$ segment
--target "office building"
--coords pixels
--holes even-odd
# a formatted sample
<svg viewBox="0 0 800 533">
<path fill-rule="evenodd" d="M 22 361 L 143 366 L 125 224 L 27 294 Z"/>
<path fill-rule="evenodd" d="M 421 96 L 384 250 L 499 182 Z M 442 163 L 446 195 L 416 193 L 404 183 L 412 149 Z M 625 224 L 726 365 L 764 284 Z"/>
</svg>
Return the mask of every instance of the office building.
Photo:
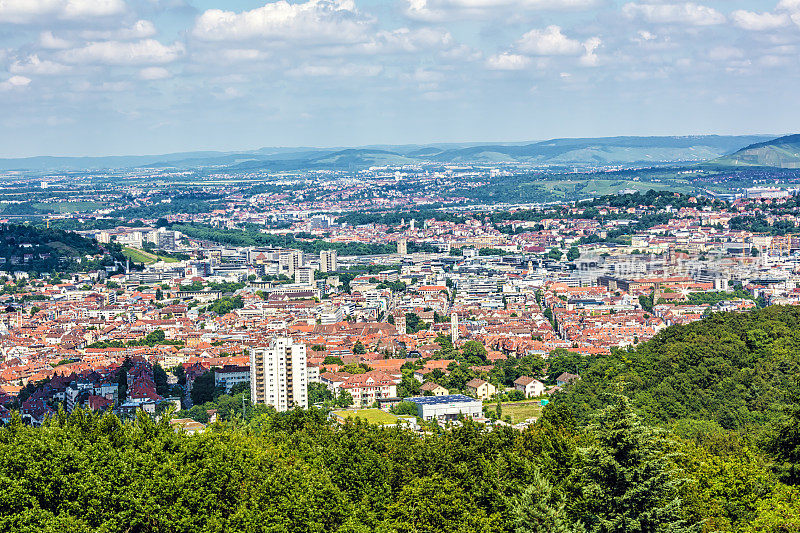
<svg viewBox="0 0 800 533">
<path fill-rule="evenodd" d="M 400 255 L 406 255 L 408 254 L 407 247 L 407 240 L 405 239 L 398 239 L 397 244 L 397 253 Z"/>
<path fill-rule="evenodd" d="M 294 279 L 296 284 L 305 285 L 312 285 L 314 282 L 314 275 L 315 269 L 310 267 L 301 267 L 296 269 L 294 275 Z"/>
<path fill-rule="evenodd" d="M 303 266 L 303 252 L 298 250 L 281 250 L 279 257 L 279 267 L 280 273 L 293 278 L 297 269 Z"/>
<path fill-rule="evenodd" d="M 285 337 L 272 338 L 268 345 L 251 348 L 250 353 L 250 371 L 251 399 L 254 404 L 259 403 L 272 405 L 279 411 L 285 411 L 297 406 L 308 408 L 307 391 L 307 366 L 306 346 Z"/>
<path fill-rule="evenodd" d="M 329 272 L 334 272 L 338 269 L 337 258 L 337 254 L 336 250 L 324 250 L 320 252 L 320 272 L 326 273 Z"/>
</svg>

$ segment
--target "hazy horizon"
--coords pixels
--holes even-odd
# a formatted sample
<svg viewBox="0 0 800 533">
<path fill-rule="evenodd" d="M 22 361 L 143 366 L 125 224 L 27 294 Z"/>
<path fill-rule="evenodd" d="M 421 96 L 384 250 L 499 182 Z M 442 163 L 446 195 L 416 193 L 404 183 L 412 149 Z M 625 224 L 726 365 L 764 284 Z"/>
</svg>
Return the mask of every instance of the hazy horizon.
<svg viewBox="0 0 800 533">
<path fill-rule="evenodd" d="M 46 158 L 85 158 L 90 159 L 123 157 L 142 157 L 178 154 L 205 153 L 226 153 L 231 154 L 240 153 L 245 154 L 270 149 L 291 151 L 296 150 L 336 150 L 359 149 L 374 147 L 401 147 L 446 145 L 463 146 L 468 145 L 477 146 L 490 145 L 505 146 L 533 144 L 557 140 L 585 139 L 632 138 L 684 138 L 717 136 L 721 137 L 758 136 L 778 138 L 794 133 L 733 133 L 729 134 L 708 133 L 706 134 L 622 135 L 608 135 L 585 137 L 575 136 L 520 140 L 453 141 L 412 142 L 400 143 L 373 143 L 358 145 L 333 145 L 257 146 L 249 148 L 239 148 L 227 149 L 211 148 L 184 149 L 171 151 L 139 153 L 107 153 L 103 154 L 83 153 L 46 153 L 22 155 L 0 155 L 0 159 L 12 160 L 17 159 Z"/>
</svg>

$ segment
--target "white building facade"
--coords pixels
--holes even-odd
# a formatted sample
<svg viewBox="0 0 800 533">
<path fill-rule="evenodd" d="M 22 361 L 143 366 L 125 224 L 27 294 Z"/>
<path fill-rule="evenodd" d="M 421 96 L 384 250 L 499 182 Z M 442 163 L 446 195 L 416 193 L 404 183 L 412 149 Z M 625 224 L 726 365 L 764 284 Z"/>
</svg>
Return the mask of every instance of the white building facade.
<svg viewBox="0 0 800 533">
<path fill-rule="evenodd" d="M 285 411 L 297 406 L 304 408 L 308 408 L 307 389 L 308 382 L 306 345 L 285 337 L 278 337 L 272 339 L 268 345 L 251 348 L 250 353 L 250 368 L 251 400 L 254 404 L 259 403 L 272 405 L 279 411 Z"/>
</svg>

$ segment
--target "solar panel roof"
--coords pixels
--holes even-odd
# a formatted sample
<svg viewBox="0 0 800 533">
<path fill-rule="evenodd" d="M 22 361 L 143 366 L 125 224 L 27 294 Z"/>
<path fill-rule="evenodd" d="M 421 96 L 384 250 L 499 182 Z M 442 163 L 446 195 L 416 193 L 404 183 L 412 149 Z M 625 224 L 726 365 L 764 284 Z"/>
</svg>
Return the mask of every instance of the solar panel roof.
<svg viewBox="0 0 800 533">
<path fill-rule="evenodd" d="M 405 398 L 406 400 L 414 403 L 426 405 L 431 405 L 452 403 L 479 402 L 476 399 L 462 394 L 453 394 L 455 395 L 433 396 L 426 396 Z"/>
</svg>

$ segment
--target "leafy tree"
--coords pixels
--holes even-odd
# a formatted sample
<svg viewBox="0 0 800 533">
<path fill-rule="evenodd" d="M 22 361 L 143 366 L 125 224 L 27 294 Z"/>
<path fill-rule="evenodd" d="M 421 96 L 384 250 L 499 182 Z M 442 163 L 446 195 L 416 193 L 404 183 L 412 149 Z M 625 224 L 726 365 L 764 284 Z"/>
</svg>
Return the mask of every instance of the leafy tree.
<svg viewBox="0 0 800 533">
<path fill-rule="evenodd" d="M 658 446 L 659 436 L 655 430 L 645 425 L 632 410 L 626 397 L 618 396 L 613 404 L 598 414 L 597 422 L 591 429 L 595 443 L 584 452 L 584 476 L 586 483 L 583 490 L 588 510 L 590 531 L 599 532 L 651 532 L 656 531 L 687 532 L 696 530 L 686 519 L 678 492 L 680 485 L 678 474 Z"/>
<path fill-rule="evenodd" d="M 800 406 L 798 402 L 800 395 L 794 395 L 789 406 L 785 408 L 785 413 L 767 443 L 767 451 L 775 458 L 774 469 L 784 483 L 791 485 L 800 485 Z"/>
<path fill-rule="evenodd" d="M 220 394 L 224 392 L 224 388 L 221 390 L 215 386 L 215 378 L 213 370 L 209 370 L 196 378 L 193 383 L 190 395 L 194 405 L 201 405 L 214 400 Z"/>
<path fill-rule="evenodd" d="M 512 509 L 513 513 L 514 533 L 581 533 L 586 530 L 580 522 L 573 523 L 567 516 L 563 494 L 557 492 L 540 472 L 536 469 L 532 482 L 514 503 Z"/>
<path fill-rule="evenodd" d="M 366 348 L 360 340 L 357 340 L 353 348 L 353 353 L 357 355 L 365 354 L 366 352 Z"/>
<path fill-rule="evenodd" d="M 463 344 L 462 349 L 463 357 L 468 361 L 474 364 L 485 364 L 488 353 L 485 347 L 478 341 L 471 340 Z"/>
<path fill-rule="evenodd" d="M 393 407 L 392 412 L 398 415 L 417 416 L 418 410 L 416 404 L 412 402 L 408 401 L 402 401 Z"/>
<path fill-rule="evenodd" d="M 570 261 L 574 261 L 580 257 L 580 251 L 578 247 L 577 246 L 573 246 L 568 250 L 567 255 L 567 260 Z"/>
<path fill-rule="evenodd" d="M 164 331 L 158 329 L 149 333 L 145 337 L 144 342 L 148 345 L 153 346 L 165 340 L 165 335 Z"/>
<path fill-rule="evenodd" d="M 313 405 L 327 401 L 332 401 L 334 398 L 332 393 L 328 387 L 321 383 L 313 382 L 308 384 L 307 392 L 309 404 Z"/>
<path fill-rule="evenodd" d="M 177 365 L 173 370 L 173 374 L 176 376 L 178 385 L 186 386 L 186 379 L 185 370 L 183 365 Z"/>
<path fill-rule="evenodd" d="M 156 392 L 160 395 L 165 397 L 169 396 L 170 388 L 168 383 L 167 374 L 165 370 L 157 363 L 153 365 L 153 373 L 154 381 L 156 388 Z"/>
<path fill-rule="evenodd" d="M 347 392 L 343 388 L 339 393 L 334 402 L 337 407 L 346 408 L 350 406 L 354 403 L 352 396 Z"/>
</svg>

